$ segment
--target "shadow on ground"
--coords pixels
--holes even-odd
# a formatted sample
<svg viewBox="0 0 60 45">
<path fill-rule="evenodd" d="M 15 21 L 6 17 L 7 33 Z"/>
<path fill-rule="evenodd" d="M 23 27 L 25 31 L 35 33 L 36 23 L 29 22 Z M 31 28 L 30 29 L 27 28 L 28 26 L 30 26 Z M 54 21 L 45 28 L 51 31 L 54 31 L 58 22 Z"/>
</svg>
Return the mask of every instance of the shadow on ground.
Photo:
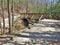
<svg viewBox="0 0 60 45">
<path fill-rule="evenodd" d="M 41 32 L 43 33 L 35 32 L 25 32 L 23 33 L 28 33 L 29 35 L 30 36 L 18 34 L 14 34 L 19 37 L 30 38 L 32 42 L 30 43 L 36 44 L 37 43 L 43 45 L 49 44 L 52 43 L 52 45 L 55 44 L 59 45 L 60 41 L 60 32 Z M 41 43 L 41 41 L 42 41 L 42 42 Z"/>
</svg>

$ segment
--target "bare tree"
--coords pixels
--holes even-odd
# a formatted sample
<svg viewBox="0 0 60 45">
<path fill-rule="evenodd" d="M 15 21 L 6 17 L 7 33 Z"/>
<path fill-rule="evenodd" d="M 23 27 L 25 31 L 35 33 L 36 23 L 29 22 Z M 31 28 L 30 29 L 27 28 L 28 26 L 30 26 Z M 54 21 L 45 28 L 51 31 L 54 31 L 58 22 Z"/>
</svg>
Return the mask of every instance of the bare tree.
<svg viewBox="0 0 60 45">
<path fill-rule="evenodd" d="M 4 16 L 5 18 L 4 13 L 4 0 L 1 0 L 1 4 L 2 12 L 3 24 L 3 33 L 4 35 L 5 23 Z"/>
<path fill-rule="evenodd" d="M 0 34 L 2 35 L 2 31 L 1 20 L 2 18 L 0 16 L 0 30 L 1 30 Z"/>
<path fill-rule="evenodd" d="M 26 14 L 28 11 L 28 0 L 25 0 L 26 6 Z"/>
<path fill-rule="evenodd" d="M 11 20 L 10 9 L 10 3 L 9 5 L 10 0 L 7 0 L 7 1 L 8 13 L 9 25 L 9 34 L 11 34 L 12 30 Z"/>
<path fill-rule="evenodd" d="M 12 9 L 11 7 L 12 13 L 12 29 L 13 31 L 13 27 L 14 19 L 14 12 L 13 14 L 14 10 L 14 0 L 12 0 Z"/>
</svg>

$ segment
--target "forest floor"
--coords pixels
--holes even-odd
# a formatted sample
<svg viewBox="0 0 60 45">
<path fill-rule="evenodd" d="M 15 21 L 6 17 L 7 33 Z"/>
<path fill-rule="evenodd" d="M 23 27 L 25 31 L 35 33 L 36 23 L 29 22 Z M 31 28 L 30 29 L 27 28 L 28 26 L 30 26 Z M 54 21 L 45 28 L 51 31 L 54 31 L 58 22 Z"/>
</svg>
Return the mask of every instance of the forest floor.
<svg viewBox="0 0 60 45">
<path fill-rule="evenodd" d="M 38 22 L 40 23 L 35 23 L 35 24 L 30 26 L 31 28 L 32 29 L 27 29 L 27 28 L 19 31 L 16 33 L 12 35 L 14 35 L 13 40 L 3 39 L 4 40 L 0 39 L 0 45 L 60 45 L 60 21 L 54 20 L 44 19 L 46 20 L 42 20 Z"/>
</svg>

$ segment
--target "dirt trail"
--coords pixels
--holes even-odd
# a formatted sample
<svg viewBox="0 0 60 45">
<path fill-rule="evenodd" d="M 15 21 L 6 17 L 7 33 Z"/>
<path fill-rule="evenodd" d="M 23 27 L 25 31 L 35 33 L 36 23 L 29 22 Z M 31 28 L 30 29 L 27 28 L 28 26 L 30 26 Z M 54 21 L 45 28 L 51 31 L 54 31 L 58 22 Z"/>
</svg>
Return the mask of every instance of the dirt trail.
<svg viewBox="0 0 60 45">
<path fill-rule="evenodd" d="M 6 41 L 2 44 L 5 45 L 60 45 L 60 22 L 59 25 L 57 21 L 57 23 L 55 22 L 51 22 L 47 21 L 49 22 L 43 21 L 45 22 L 40 21 L 40 22 L 36 24 L 36 23 L 30 27 L 32 28 L 30 29 L 25 28 L 27 29 L 23 29 L 23 32 L 22 30 L 18 31 L 15 35 L 14 33 L 15 37 L 13 39 L 13 41 Z M 1 42 L 1 41 L 0 40 L 0 42 Z"/>
</svg>

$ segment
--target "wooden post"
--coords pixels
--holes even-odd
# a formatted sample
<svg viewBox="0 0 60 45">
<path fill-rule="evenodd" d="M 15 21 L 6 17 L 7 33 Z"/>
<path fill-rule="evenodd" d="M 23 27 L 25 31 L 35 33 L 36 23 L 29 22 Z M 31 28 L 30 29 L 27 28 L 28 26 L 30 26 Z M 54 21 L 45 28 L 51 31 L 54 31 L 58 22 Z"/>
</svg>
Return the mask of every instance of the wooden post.
<svg viewBox="0 0 60 45">
<path fill-rule="evenodd" d="M 4 13 L 4 0 L 1 0 L 1 4 L 2 12 L 3 24 L 3 35 L 4 33 L 5 27 L 5 23 L 4 16 L 5 18 Z"/>
</svg>

